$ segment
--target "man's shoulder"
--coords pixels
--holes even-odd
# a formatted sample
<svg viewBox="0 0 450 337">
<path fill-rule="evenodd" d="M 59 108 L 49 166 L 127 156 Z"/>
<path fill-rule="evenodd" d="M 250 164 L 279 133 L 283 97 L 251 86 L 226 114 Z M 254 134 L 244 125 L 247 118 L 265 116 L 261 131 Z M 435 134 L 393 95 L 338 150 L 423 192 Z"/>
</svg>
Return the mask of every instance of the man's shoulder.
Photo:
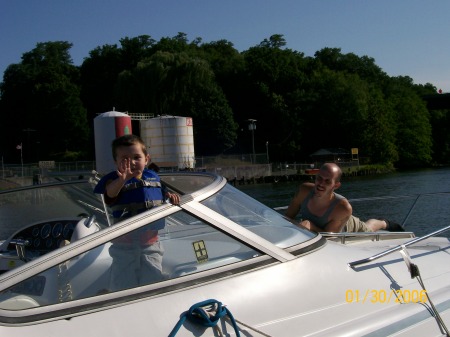
<svg viewBox="0 0 450 337">
<path fill-rule="evenodd" d="M 299 190 L 302 191 L 307 191 L 307 192 L 313 189 L 315 185 L 314 183 L 309 182 L 305 182 L 301 184 Z"/>
<path fill-rule="evenodd" d="M 352 207 L 350 203 L 346 198 L 341 198 L 343 199 L 340 199 L 335 208 L 335 209 L 340 211 L 341 212 L 350 213 L 351 215 L 352 211 Z"/>
<path fill-rule="evenodd" d="M 303 201 L 309 193 L 313 190 L 314 186 L 314 184 L 307 182 L 301 183 L 295 195 L 297 202 L 303 202 Z"/>
</svg>

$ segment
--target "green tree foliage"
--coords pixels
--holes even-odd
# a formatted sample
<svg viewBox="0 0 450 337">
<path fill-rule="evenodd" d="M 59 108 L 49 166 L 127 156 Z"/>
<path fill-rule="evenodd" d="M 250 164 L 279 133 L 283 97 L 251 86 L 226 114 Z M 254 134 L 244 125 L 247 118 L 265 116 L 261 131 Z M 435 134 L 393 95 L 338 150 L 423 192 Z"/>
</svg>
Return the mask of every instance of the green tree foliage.
<svg viewBox="0 0 450 337">
<path fill-rule="evenodd" d="M 361 155 L 370 158 L 370 162 L 387 164 L 397 162 L 399 158 L 396 144 L 395 133 L 397 129 L 394 116 L 394 111 L 390 105 L 383 99 L 383 94 L 379 88 L 371 87 L 368 104 L 368 113 L 367 118 L 361 129 L 362 137 L 362 144 L 358 146 L 363 150 Z"/>
<path fill-rule="evenodd" d="M 388 102 L 392 107 L 395 112 L 396 134 L 396 141 L 399 158 L 398 166 L 403 166 L 407 167 L 428 165 L 432 159 L 432 146 L 430 117 L 424 101 L 414 90 L 412 78 L 406 77 L 397 77 L 391 79 L 385 89 Z"/>
<path fill-rule="evenodd" d="M 286 44 L 281 35 L 274 35 L 269 40 L 265 40 L 257 46 L 251 48 L 243 53 L 245 62 L 245 76 L 243 80 L 246 89 L 240 94 L 246 99 L 242 99 L 235 115 L 241 124 L 246 124 L 247 119 L 257 119 L 257 130 L 255 134 L 255 149 L 261 151 L 267 140 L 270 144 L 273 153 L 272 158 L 278 160 L 285 158 L 294 159 L 301 149 L 301 124 L 303 116 L 297 114 L 302 111 L 297 104 L 301 99 L 302 93 L 306 80 L 305 71 L 307 64 L 303 54 L 287 49 L 280 49 Z"/>
<path fill-rule="evenodd" d="M 31 161 L 63 158 L 66 152 L 80 151 L 86 148 L 89 130 L 86 117 L 86 112 L 80 99 L 79 76 L 79 71 L 72 63 L 69 53 L 72 44 L 65 42 L 50 42 L 46 43 L 40 43 L 31 51 L 24 54 L 21 63 L 9 66 L 5 73 L 4 81 L 1 85 L 1 112 L 4 118 L 8 115 L 17 116 L 20 122 L 12 125 L 2 136 L 2 144 L 6 153 L 11 153 L 10 149 L 17 144 L 22 143 L 25 160 Z"/>
<path fill-rule="evenodd" d="M 340 48 L 323 48 L 323 49 L 315 53 L 315 60 L 324 66 L 331 70 L 339 72 L 344 72 L 358 75 L 363 80 L 381 85 L 384 80 L 388 79 L 388 76 L 375 64 L 375 60 L 367 56 L 360 57 L 352 53 L 342 54 Z"/>
<path fill-rule="evenodd" d="M 436 164 L 444 163 L 448 163 L 450 156 L 450 133 L 447 131 L 450 130 L 450 109 L 446 110 L 434 110 L 430 111 L 430 120 L 432 132 L 433 147 L 432 150 L 433 162 Z"/>
<path fill-rule="evenodd" d="M 212 71 L 213 71 L 216 82 L 222 89 L 227 98 L 229 104 L 232 108 L 235 115 L 235 120 L 238 120 L 237 116 L 242 98 L 242 93 L 245 92 L 245 82 L 243 81 L 245 64 L 243 55 L 234 48 L 232 43 L 225 40 L 222 40 L 200 45 L 198 56 L 208 62 Z"/>
<path fill-rule="evenodd" d="M 88 135 L 93 139 L 93 121 L 97 114 L 112 110 L 159 115 L 193 116 L 196 150 L 196 155 L 210 155 L 222 153 L 249 153 L 252 149 L 252 134 L 248 129 L 249 119 L 257 119 L 254 135 L 256 153 L 266 152 L 266 142 L 270 143 L 271 159 L 275 161 L 310 161 L 309 155 L 321 148 L 359 148 L 360 156 L 373 163 L 394 164 L 399 167 L 423 166 L 435 162 L 444 163 L 450 161 L 450 137 L 447 132 L 450 122 L 447 110 L 428 110 L 423 97 L 436 94 L 436 88 L 430 84 L 416 86 L 408 76 L 391 78 L 368 56 L 358 56 L 352 53 L 345 54 L 338 48 L 324 48 L 316 52 L 314 57 L 305 57 L 303 53 L 289 49 L 283 35 L 275 34 L 243 52 L 237 51 L 231 42 L 224 40 L 203 43 L 199 36 L 190 42 L 186 34 L 181 32 L 173 37 L 164 37 L 157 41 L 147 35 L 121 38 L 118 44 L 100 46 L 92 50 L 79 69 L 73 65 L 69 55 L 70 42 L 50 42 L 38 44 L 32 51 L 24 54 L 20 63 L 10 65 L 4 73 L 4 79 L 0 86 L 0 112 L 3 117 L 14 114 L 22 121 L 3 132 L 1 145 L 4 155 L 15 160 L 19 159 L 15 146 L 23 141 L 25 160 L 36 160 L 39 151 L 47 156 L 85 149 Z M 237 133 L 237 124 L 242 131 Z"/>
<path fill-rule="evenodd" d="M 443 107 L 439 109 L 428 109 L 430 114 L 429 117 L 431 126 L 432 134 L 431 138 L 433 143 L 431 152 L 433 163 L 436 164 L 448 163 L 450 159 L 450 134 L 448 131 L 450 128 L 450 108 L 444 109 Z M 421 97 L 436 97 L 437 88 L 428 82 L 426 85 L 415 85 L 411 88 Z M 437 97 L 441 100 L 446 97 L 443 95 Z"/>
<path fill-rule="evenodd" d="M 320 65 L 341 74 L 354 74 L 360 78 L 362 82 L 353 86 L 353 91 L 358 93 L 346 101 L 355 104 L 364 100 L 367 107 L 367 113 L 366 118 L 356 118 L 354 125 L 363 137 L 356 142 L 364 154 L 374 162 L 395 163 L 399 166 L 419 166 L 428 165 L 431 160 L 431 127 L 428 111 L 423 100 L 417 93 L 411 78 L 407 77 L 390 78 L 376 66 L 373 59 L 366 57 L 360 58 L 353 54 L 342 55 L 339 49 L 326 48 L 316 53 L 316 59 Z M 326 121 L 335 123 L 344 131 L 349 117 L 354 118 L 358 116 L 357 109 L 346 109 L 346 102 L 336 102 L 338 108 L 332 115 L 340 117 L 333 120 L 332 116 L 327 116 Z M 334 93 L 339 93 L 340 89 L 329 84 L 324 85 Z M 364 83 L 371 89 L 365 94 L 357 89 L 363 87 Z M 337 86 L 344 88 L 351 83 L 345 79 Z M 342 119 L 341 114 L 346 111 L 354 111 Z M 326 77 L 321 74 L 319 78 L 319 83 Z M 321 94 L 322 102 L 325 95 Z M 353 133 L 352 137 L 359 137 Z M 339 95 L 343 96 L 342 91 Z"/>
<path fill-rule="evenodd" d="M 89 57 L 85 59 L 80 69 L 82 86 L 81 95 L 84 104 L 88 111 L 90 120 L 93 120 L 97 114 L 112 110 L 117 103 L 114 99 L 113 94 L 114 87 L 117 80 L 117 76 L 122 70 L 120 52 L 117 45 L 104 45 L 93 50 L 89 53 Z"/>
<path fill-rule="evenodd" d="M 310 84 L 310 89 L 315 92 L 314 102 L 309 102 L 308 109 L 305 114 L 304 119 L 304 124 L 312 127 L 304 128 L 305 143 L 308 143 L 308 152 L 312 153 L 319 148 L 344 148 L 349 149 L 355 147 L 361 147 L 365 130 L 361 130 L 361 126 L 364 124 L 368 117 L 368 100 L 369 98 L 367 84 L 360 79 L 358 75 L 330 71 L 329 69 L 322 69 L 322 71 L 315 73 Z M 306 140 L 310 140 L 309 144 Z"/>
<path fill-rule="evenodd" d="M 237 126 L 234 121 L 231 109 L 220 87 L 216 84 L 213 73 L 205 60 L 190 56 L 186 53 L 174 53 L 158 51 L 149 58 L 142 61 L 134 70 L 120 73 L 117 91 L 120 103 L 129 107 L 131 112 L 148 113 L 155 115 L 172 115 L 193 117 L 195 125 L 194 132 L 196 149 L 206 154 L 213 154 L 231 147 L 235 143 Z"/>
</svg>

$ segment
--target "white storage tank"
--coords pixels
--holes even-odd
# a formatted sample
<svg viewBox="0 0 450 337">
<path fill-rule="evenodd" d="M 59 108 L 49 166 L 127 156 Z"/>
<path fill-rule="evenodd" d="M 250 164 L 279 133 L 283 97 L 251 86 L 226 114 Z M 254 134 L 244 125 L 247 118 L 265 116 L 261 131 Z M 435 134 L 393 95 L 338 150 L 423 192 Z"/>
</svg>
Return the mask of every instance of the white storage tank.
<svg viewBox="0 0 450 337">
<path fill-rule="evenodd" d="M 195 167 L 195 157 L 193 131 L 193 121 L 191 117 L 167 116 L 160 116 L 150 119 L 140 121 L 140 133 L 141 137 L 149 148 L 149 153 L 152 161 L 160 167 L 171 168 L 176 167 L 179 169 L 190 169 Z"/>
<path fill-rule="evenodd" d="M 121 136 L 132 133 L 131 117 L 124 113 L 116 111 L 110 111 L 101 114 L 94 119 L 95 150 L 96 162 L 96 171 L 103 175 L 117 169 L 113 159 L 111 144 L 114 139 Z"/>
</svg>

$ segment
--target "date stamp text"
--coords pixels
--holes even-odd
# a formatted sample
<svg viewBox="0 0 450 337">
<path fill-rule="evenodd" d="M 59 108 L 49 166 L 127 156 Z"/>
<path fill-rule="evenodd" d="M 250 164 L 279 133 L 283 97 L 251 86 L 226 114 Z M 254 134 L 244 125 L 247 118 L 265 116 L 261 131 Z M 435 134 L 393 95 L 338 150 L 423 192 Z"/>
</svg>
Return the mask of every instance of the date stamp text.
<svg viewBox="0 0 450 337">
<path fill-rule="evenodd" d="M 345 299 L 347 303 L 406 303 L 426 303 L 428 299 L 427 295 L 425 290 L 413 290 L 401 289 L 397 290 L 393 289 L 389 290 L 379 289 L 381 290 L 374 289 L 358 290 L 354 290 L 350 289 L 345 292 Z"/>
</svg>

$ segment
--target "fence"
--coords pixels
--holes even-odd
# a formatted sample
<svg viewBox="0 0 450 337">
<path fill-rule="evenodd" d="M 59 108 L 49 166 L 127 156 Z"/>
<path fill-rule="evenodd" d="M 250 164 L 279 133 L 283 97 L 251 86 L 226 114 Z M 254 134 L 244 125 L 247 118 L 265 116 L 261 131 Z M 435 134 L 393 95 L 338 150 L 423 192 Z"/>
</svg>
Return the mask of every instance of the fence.
<svg viewBox="0 0 450 337">
<path fill-rule="evenodd" d="M 248 179 L 276 175 L 287 175 L 304 174 L 305 170 L 319 167 L 322 163 L 289 163 L 287 162 L 269 163 L 266 154 L 243 154 L 241 155 L 226 155 L 210 157 L 196 157 L 196 166 L 194 171 L 210 172 L 221 175 L 231 180 L 235 178 L 239 179 L 243 178 Z M 47 165 L 35 163 L 21 165 L 15 164 L 2 164 L 0 172 L 0 178 L 4 179 L 14 177 L 33 177 L 38 174 L 44 176 L 56 173 L 59 175 L 72 175 L 85 174 L 96 169 L 96 165 L 95 161 L 77 161 L 75 162 L 46 162 Z M 338 162 L 339 165 L 344 168 L 357 165 L 355 162 Z M 162 171 L 173 171 L 178 169 L 176 168 L 166 169 L 162 168 Z"/>
<path fill-rule="evenodd" d="M 13 164 L 2 164 L 0 177 L 4 179 L 14 177 L 31 177 L 37 174 L 42 174 L 46 175 L 53 171 L 60 173 L 63 172 L 67 174 L 70 173 L 76 174 L 78 172 L 89 172 L 95 169 L 95 161 L 78 161 L 76 162 L 53 162 L 52 161 L 53 165 L 47 165 L 47 167 L 40 167 L 39 163 L 34 163 L 21 165 Z"/>
</svg>

